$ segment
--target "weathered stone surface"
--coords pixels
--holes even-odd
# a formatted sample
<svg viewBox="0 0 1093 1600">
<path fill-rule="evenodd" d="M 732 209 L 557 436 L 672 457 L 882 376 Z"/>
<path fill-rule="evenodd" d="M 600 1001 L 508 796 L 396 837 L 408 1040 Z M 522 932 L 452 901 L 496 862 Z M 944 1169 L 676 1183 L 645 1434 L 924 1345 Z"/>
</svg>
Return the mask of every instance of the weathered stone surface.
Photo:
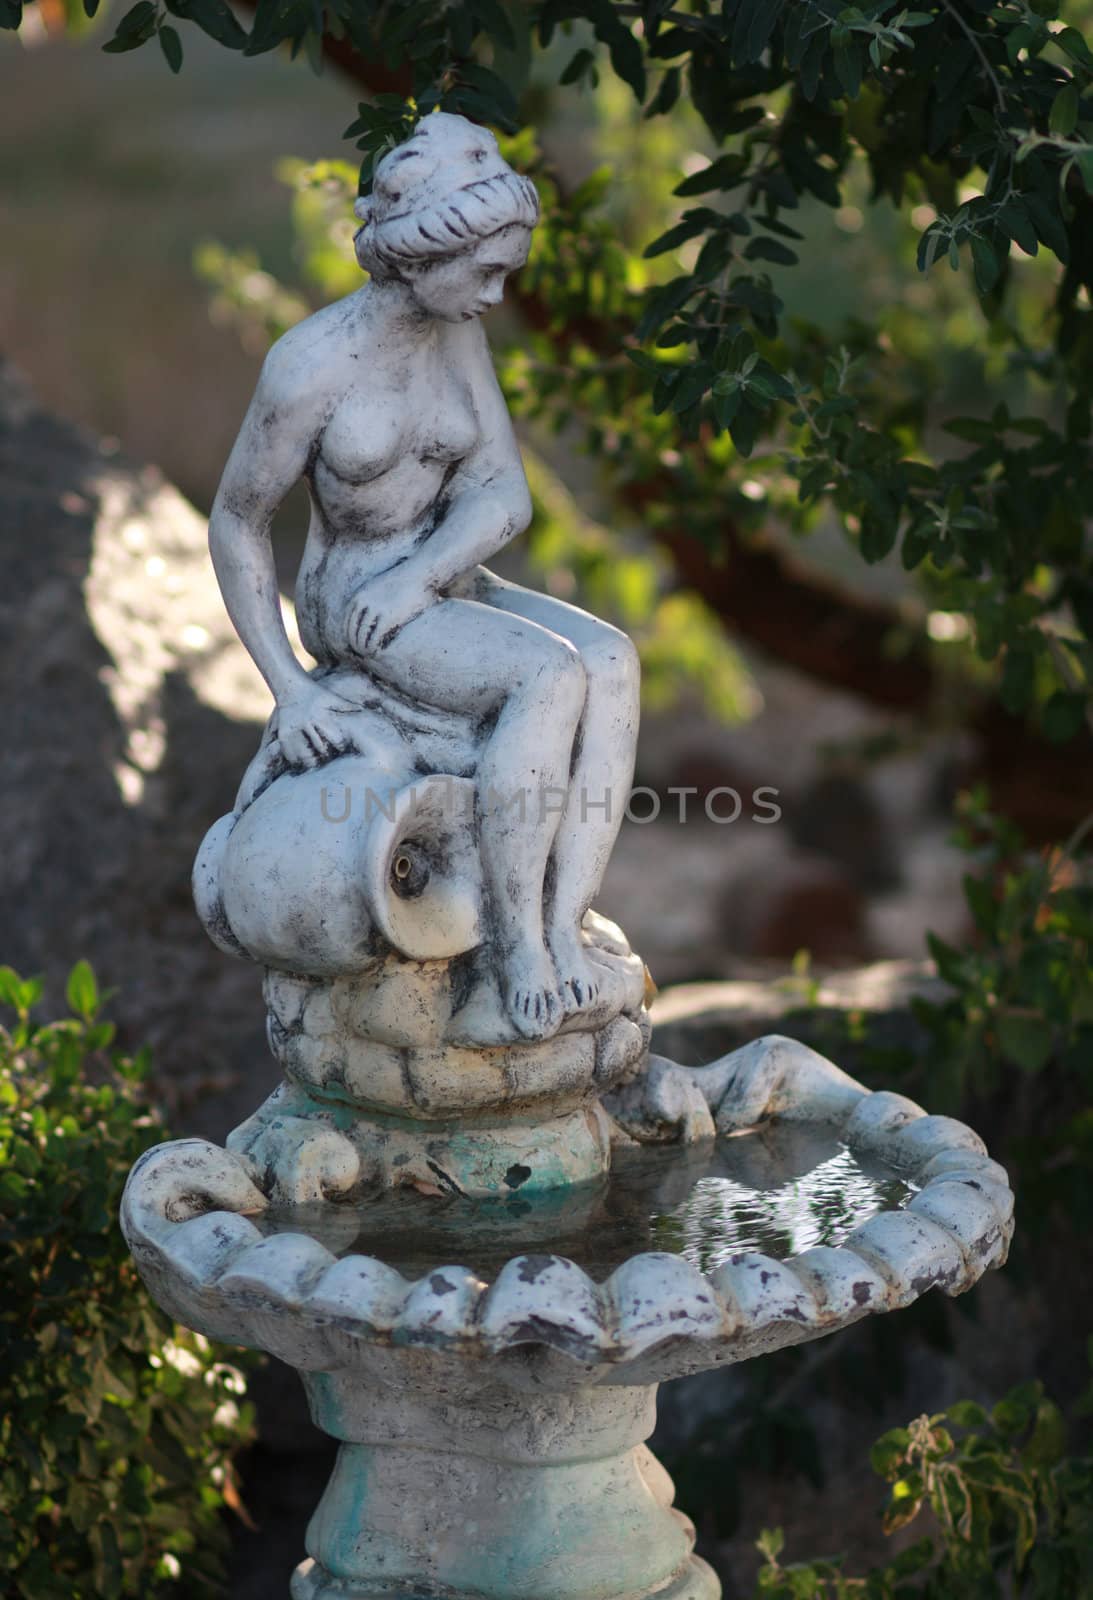
<svg viewBox="0 0 1093 1600">
<path fill-rule="evenodd" d="M 24 971 L 49 974 L 51 1003 L 60 1003 L 64 972 L 77 957 L 90 957 L 105 985 L 119 989 L 112 1010 L 128 1043 L 151 1042 L 161 1083 L 180 1123 L 219 1135 L 239 1117 L 233 1105 L 207 1103 L 199 1117 L 187 1107 L 197 1090 L 224 1090 L 241 1074 L 250 1080 L 236 1102 L 240 1110 L 277 1077 L 261 1039 L 257 974 L 222 957 L 208 942 L 194 916 L 189 889 L 191 858 L 209 819 L 227 804 L 269 709 L 269 696 L 229 626 L 208 561 L 205 522 L 154 470 L 133 465 L 84 432 L 43 412 L 14 368 L 0 363 L 0 517 L 4 570 L 0 599 L 0 670 L 9 687 L 0 828 L 5 844 L 0 873 L 5 929 L 0 959 Z"/>
</svg>

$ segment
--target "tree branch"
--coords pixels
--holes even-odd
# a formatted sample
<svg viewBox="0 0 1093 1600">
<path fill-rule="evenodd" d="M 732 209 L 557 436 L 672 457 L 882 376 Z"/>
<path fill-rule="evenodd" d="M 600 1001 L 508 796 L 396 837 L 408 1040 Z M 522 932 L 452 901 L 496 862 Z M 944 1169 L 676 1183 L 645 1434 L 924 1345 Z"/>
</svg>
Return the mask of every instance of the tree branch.
<svg viewBox="0 0 1093 1600">
<path fill-rule="evenodd" d="M 329 33 L 323 33 L 322 55 L 339 69 L 368 95 L 391 93 L 406 97 L 411 93 L 413 85 L 413 71 L 408 64 L 391 71 L 381 62 L 369 61 L 347 37 L 338 38 Z M 257 0 L 238 0 L 242 10 L 253 11 L 257 9 Z"/>
</svg>

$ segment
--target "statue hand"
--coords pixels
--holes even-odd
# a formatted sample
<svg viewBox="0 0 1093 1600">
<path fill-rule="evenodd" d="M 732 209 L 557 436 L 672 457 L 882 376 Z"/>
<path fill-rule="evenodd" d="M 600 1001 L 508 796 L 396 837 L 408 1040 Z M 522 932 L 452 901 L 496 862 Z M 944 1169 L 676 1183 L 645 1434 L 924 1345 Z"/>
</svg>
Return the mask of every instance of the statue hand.
<svg viewBox="0 0 1093 1600">
<path fill-rule="evenodd" d="M 359 657 L 382 650 L 405 625 L 423 612 L 435 598 L 435 592 L 407 562 L 402 562 L 371 579 L 352 596 L 348 610 L 346 631 L 349 650 Z"/>
<path fill-rule="evenodd" d="M 350 735 L 341 724 L 341 718 L 356 709 L 346 700 L 319 684 L 310 683 L 299 687 L 277 704 L 275 733 L 285 759 L 292 766 L 313 767 L 341 753 L 350 744 Z"/>
</svg>

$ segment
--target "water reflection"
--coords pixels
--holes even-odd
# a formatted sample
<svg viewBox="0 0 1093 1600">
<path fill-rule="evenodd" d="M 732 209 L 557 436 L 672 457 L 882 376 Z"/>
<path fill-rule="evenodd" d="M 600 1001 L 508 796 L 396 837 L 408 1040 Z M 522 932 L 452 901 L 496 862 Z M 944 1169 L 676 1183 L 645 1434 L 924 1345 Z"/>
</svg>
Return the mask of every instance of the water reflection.
<svg viewBox="0 0 1093 1600">
<path fill-rule="evenodd" d="M 893 1175 L 866 1171 L 849 1149 L 843 1147 L 809 1171 L 772 1187 L 754 1188 L 729 1175 L 710 1175 L 699 1178 L 686 1198 L 669 1212 L 651 1216 L 653 1248 L 680 1254 L 707 1273 L 742 1250 L 757 1250 L 782 1260 L 819 1245 L 838 1246 L 856 1227 L 881 1211 L 903 1206 L 912 1192 L 906 1182 Z"/>
<path fill-rule="evenodd" d="M 782 1260 L 816 1245 L 838 1245 L 860 1224 L 882 1210 L 904 1206 L 914 1189 L 894 1169 L 861 1158 L 822 1130 L 774 1124 L 693 1149 L 648 1146 L 618 1152 L 612 1172 L 604 1180 L 534 1197 L 520 1193 L 490 1202 L 428 1197 L 409 1189 L 389 1191 L 350 1205 L 309 1206 L 261 1218 L 263 1231 L 305 1231 L 339 1255 L 355 1252 L 377 1256 L 413 1279 L 441 1264 L 462 1264 L 489 1280 L 514 1255 L 549 1252 L 571 1258 L 599 1281 L 637 1252 L 657 1250 L 678 1254 L 708 1272 L 737 1252 L 755 1249 Z"/>
</svg>

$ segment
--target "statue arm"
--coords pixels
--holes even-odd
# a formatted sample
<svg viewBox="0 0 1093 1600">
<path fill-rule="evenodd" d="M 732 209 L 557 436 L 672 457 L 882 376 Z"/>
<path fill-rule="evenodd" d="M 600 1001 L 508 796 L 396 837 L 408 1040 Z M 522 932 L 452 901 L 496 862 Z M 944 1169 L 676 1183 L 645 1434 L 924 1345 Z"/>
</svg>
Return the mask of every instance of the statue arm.
<svg viewBox="0 0 1093 1600">
<path fill-rule="evenodd" d="M 273 516 L 287 493 L 303 476 L 320 424 L 306 398 L 300 400 L 294 392 L 299 385 L 286 381 L 286 353 L 280 344 L 267 357 L 257 389 L 225 469 L 210 516 L 209 540 L 214 569 L 234 627 L 280 705 L 312 684 L 291 646 L 284 626 L 270 534 Z"/>
</svg>

